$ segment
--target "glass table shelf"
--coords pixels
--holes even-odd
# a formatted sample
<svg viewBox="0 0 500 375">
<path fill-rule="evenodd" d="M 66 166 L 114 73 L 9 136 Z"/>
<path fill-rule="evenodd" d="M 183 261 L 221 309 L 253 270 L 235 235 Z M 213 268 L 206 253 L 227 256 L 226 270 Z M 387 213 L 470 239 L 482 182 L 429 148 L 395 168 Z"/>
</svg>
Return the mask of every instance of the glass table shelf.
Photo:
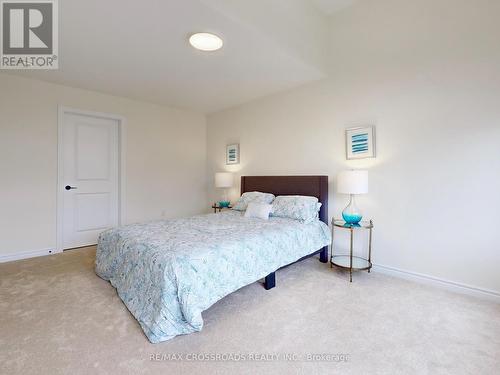
<svg viewBox="0 0 500 375">
<path fill-rule="evenodd" d="M 368 229 L 373 228 L 373 222 L 371 221 L 362 221 L 357 224 L 347 224 L 345 221 L 341 220 L 333 220 L 332 223 L 334 226 L 344 228 L 351 229 L 349 228 L 358 229 L 356 228 L 363 229 Z"/>
<path fill-rule="evenodd" d="M 336 266 L 343 268 L 350 269 L 350 255 L 334 255 L 331 259 L 331 263 Z M 353 256 L 352 263 L 352 270 L 365 270 L 370 269 L 372 265 L 369 261 L 361 257 Z"/>
</svg>

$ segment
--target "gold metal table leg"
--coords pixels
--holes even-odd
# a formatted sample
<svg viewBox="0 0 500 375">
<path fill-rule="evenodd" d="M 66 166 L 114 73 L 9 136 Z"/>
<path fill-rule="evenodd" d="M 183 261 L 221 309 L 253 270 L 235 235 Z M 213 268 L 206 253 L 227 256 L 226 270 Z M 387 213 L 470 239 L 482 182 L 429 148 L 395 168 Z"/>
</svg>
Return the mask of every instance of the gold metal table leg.
<svg viewBox="0 0 500 375">
<path fill-rule="evenodd" d="M 332 224 L 332 229 L 331 231 L 332 235 L 331 250 L 330 263 L 330 267 L 333 268 L 333 264 L 334 246 L 334 227 L 335 227 L 333 223 L 334 223 L 335 219 L 333 219 Z"/>
<path fill-rule="evenodd" d="M 369 261 L 370 268 L 368 268 L 368 273 L 372 272 L 371 271 L 371 259 L 372 241 L 372 236 L 373 222 L 374 221 L 370 220 L 369 238 L 369 250 L 368 263 Z"/>
<path fill-rule="evenodd" d="M 353 229 L 351 226 L 350 231 L 350 266 L 349 270 L 350 274 L 350 282 L 352 282 L 352 276 L 353 258 Z"/>
</svg>

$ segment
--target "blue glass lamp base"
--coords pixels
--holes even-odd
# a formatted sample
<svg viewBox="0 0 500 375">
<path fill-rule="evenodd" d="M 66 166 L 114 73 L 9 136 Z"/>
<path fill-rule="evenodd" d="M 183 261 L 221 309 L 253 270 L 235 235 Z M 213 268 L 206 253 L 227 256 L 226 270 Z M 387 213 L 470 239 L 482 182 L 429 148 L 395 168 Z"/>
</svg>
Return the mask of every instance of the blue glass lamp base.
<svg viewBox="0 0 500 375">
<path fill-rule="evenodd" d="M 230 205 L 230 201 L 219 201 L 218 204 L 219 207 L 224 208 L 229 207 Z"/>
<path fill-rule="evenodd" d="M 352 194 L 351 194 L 349 203 L 345 208 L 342 213 L 342 216 L 346 224 L 353 225 L 357 224 L 361 221 L 362 217 L 361 211 L 357 208 L 354 195 Z"/>
<path fill-rule="evenodd" d="M 362 216 L 360 215 L 355 215 L 357 214 L 351 215 L 344 213 L 342 213 L 342 216 L 346 224 L 351 224 L 351 225 L 355 224 L 359 224 L 360 220 L 361 222 Z"/>
</svg>

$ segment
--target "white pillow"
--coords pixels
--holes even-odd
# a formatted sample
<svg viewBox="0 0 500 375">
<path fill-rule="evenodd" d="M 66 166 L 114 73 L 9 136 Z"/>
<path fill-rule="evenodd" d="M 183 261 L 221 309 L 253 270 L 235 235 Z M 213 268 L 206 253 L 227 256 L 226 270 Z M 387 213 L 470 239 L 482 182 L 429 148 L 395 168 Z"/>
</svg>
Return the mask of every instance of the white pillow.
<svg viewBox="0 0 500 375">
<path fill-rule="evenodd" d="M 305 223 L 311 222 L 317 219 L 319 210 L 321 206 L 316 197 L 308 196 L 277 196 L 273 202 L 272 206 L 272 216 L 295 219 Z"/>
<path fill-rule="evenodd" d="M 244 216 L 248 218 L 259 218 L 264 220 L 268 220 L 270 213 L 272 209 L 272 205 L 271 204 L 259 203 L 251 202 L 249 203 L 248 203 L 246 211 Z"/>
<path fill-rule="evenodd" d="M 246 210 L 247 206 L 249 202 L 268 204 L 272 203 L 275 197 L 274 195 L 269 193 L 255 192 L 244 192 L 233 207 L 233 210 L 243 211 Z"/>
</svg>

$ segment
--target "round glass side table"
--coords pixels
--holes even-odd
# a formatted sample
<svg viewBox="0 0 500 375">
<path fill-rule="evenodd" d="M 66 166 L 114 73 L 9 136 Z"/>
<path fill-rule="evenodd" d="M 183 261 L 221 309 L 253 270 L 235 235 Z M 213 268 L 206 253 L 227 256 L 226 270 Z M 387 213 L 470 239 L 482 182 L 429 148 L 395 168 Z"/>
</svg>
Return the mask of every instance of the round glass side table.
<svg viewBox="0 0 500 375">
<path fill-rule="evenodd" d="M 367 270 L 369 273 L 372 267 L 371 259 L 372 237 L 373 221 L 362 221 L 358 224 L 348 224 L 344 221 L 333 218 L 332 221 L 332 239 L 330 263 L 331 267 L 335 266 L 349 270 L 350 278 L 350 282 L 352 282 L 352 270 Z M 353 243 L 354 233 L 360 230 L 369 230 L 368 259 L 353 255 Z M 337 255 L 334 252 L 334 234 L 336 229 L 345 229 L 350 231 L 350 239 L 349 254 Z"/>
</svg>

